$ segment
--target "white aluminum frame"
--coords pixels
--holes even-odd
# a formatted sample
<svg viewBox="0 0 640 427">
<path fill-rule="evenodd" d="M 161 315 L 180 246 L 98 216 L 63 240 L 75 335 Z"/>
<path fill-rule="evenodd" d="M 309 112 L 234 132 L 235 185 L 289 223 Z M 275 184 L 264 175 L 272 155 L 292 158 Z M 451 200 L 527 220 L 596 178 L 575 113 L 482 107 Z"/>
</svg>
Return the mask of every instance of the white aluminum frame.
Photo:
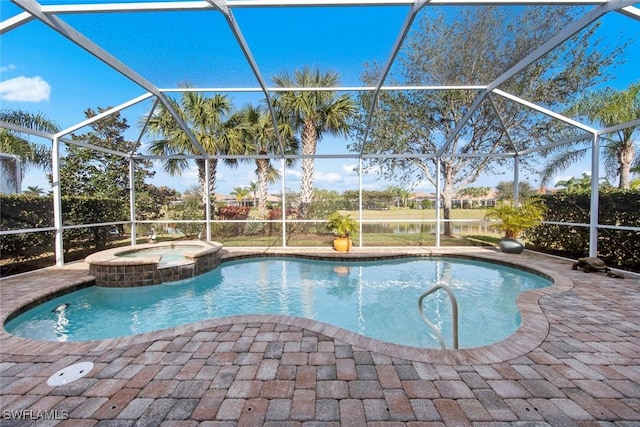
<svg viewBox="0 0 640 427">
<path fill-rule="evenodd" d="M 160 101 L 184 131 L 200 154 L 192 155 L 170 156 L 177 159 L 204 159 L 208 173 L 210 159 L 259 158 L 281 159 L 284 172 L 286 158 L 304 158 L 300 155 L 285 155 L 282 141 L 277 134 L 281 152 L 279 156 L 232 156 L 208 155 L 188 126 L 172 108 L 166 94 L 174 92 L 196 91 L 201 92 L 262 92 L 265 96 L 273 124 L 277 127 L 277 121 L 270 94 L 288 90 L 372 91 L 373 96 L 367 117 L 360 153 L 352 155 L 321 155 L 309 156 L 315 158 L 357 158 L 359 162 L 360 219 L 362 220 L 362 159 L 386 157 L 411 158 L 441 158 L 455 156 L 479 157 L 483 156 L 514 157 L 514 181 L 517 190 L 519 178 L 519 160 L 521 156 L 587 138 L 592 138 L 591 176 L 598 176 L 599 162 L 599 135 L 640 124 L 640 119 L 609 128 L 598 130 L 498 89 L 500 85 L 584 28 L 607 13 L 616 12 L 640 21 L 640 9 L 634 6 L 636 0 L 365 0 L 211 0 L 189 1 L 40 5 L 36 0 L 10 0 L 25 11 L 0 23 L 0 35 L 12 30 L 34 19 L 39 20 L 145 90 L 143 94 L 53 135 L 36 132 L 3 122 L 0 126 L 50 139 L 52 143 L 52 163 L 54 206 L 56 265 L 63 265 L 62 233 L 63 229 L 59 175 L 60 143 L 72 144 L 128 158 L 130 162 L 130 220 L 132 228 L 132 244 L 135 244 L 135 196 L 133 188 L 134 159 L 158 159 L 160 156 L 134 155 L 64 138 L 69 133 L 154 96 L 154 104 L 146 123 Z M 271 88 L 267 86 L 232 11 L 237 8 L 281 7 L 366 6 L 410 7 L 376 86 L 317 88 Z M 523 5 L 553 5 L 594 6 L 588 12 L 528 55 L 511 68 L 486 85 L 452 86 L 383 86 L 417 14 L 428 5 L 440 6 Z M 259 84 L 259 88 L 159 88 L 61 19 L 59 15 L 71 14 L 123 12 L 193 11 L 195 10 L 214 10 L 222 13 L 254 75 Z M 449 89 L 480 91 L 471 107 L 457 124 L 453 132 L 436 153 L 385 155 L 365 154 L 365 149 L 373 114 L 380 92 L 386 90 L 451 90 Z M 520 151 L 510 136 L 491 94 L 503 97 L 584 131 L 585 135 L 580 135 L 555 143 Z M 451 143 L 477 109 L 488 97 L 513 148 L 513 153 L 477 153 L 459 154 L 446 152 Z M 597 179 L 592 181 L 589 255 L 597 255 L 598 201 Z M 286 173 L 282 184 L 283 204 L 283 244 L 286 245 L 286 212 L 285 187 Z M 208 237 L 210 233 L 211 211 L 207 202 L 206 220 Z M 440 163 L 438 160 L 436 193 L 438 200 L 440 193 Z M 436 225 L 440 228 L 439 202 L 436 206 Z M 436 246 L 440 245 L 439 233 L 436 233 Z M 138 139 L 139 143 L 144 133 L 145 125 Z M 14 234 L 14 231 L 5 231 L 0 234 Z"/>
</svg>

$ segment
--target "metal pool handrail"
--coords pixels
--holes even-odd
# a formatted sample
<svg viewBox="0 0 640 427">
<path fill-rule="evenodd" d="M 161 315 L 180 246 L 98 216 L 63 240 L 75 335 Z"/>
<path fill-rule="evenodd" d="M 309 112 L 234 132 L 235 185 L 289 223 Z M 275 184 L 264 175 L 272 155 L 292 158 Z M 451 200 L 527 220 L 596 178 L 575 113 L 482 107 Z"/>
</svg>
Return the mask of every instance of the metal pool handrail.
<svg viewBox="0 0 640 427">
<path fill-rule="evenodd" d="M 450 298 L 452 309 L 453 349 L 458 349 L 458 309 L 457 300 L 451 288 L 443 284 L 437 284 L 429 290 L 423 293 L 418 300 L 418 310 L 423 320 L 435 333 L 439 341 L 442 348 L 446 350 L 446 345 L 443 337 L 438 327 L 436 326 L 427 319 L 424 313 L 423 305 L 422 303 L 425 297 L 441 289 L 445 290 Z"/>
</svg>

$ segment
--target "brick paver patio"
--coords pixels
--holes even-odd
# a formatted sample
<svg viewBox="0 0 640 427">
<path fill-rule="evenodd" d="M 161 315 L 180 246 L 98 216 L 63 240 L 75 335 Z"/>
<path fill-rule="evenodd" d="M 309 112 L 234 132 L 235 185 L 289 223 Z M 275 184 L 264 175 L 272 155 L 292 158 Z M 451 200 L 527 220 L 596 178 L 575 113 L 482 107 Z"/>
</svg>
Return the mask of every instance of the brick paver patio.
<svg viewBox="0 0 640 427">
<path fill-rule="evenodd" d="M 523 294 L 519 300 L 523 323 L 517 333 L 501 343 L 477 349 L 457 350 L 424 350 L 383 343 L 310 320 L 277 315 L 245 316 L 215 319 L 140 336 L 85 343 L 34 342 L 0 332 L 0 389 L 1 425 L 120 426 L 254 426 L 259 425 L 282 426 L 498 426 L 502 425 L 569 426 L 640 426 L 640 279 L 631 273 L 623 280 L 571 270 L 571 261 L 528 252 L 508 257 L 493 250 L 477 248 L 449 248 L 445 249 L 395 249 L 396 253 L 470 253 L 479 257 L 513 262 L 541 269 L 557 282 L 551 288 Z M 4 322 L 16 308 L 88 279 L 86 266 L 79 264 L 1 280 L 0 316 Z M 52 374 L 69 365 L 88 361 L 96 364 L 88 375 L 67 385 L 51 387 L 45 383 Z M 373 256 L 373 250 L 355 249 L 351 256 Z M 229 253 L 229 257 L 250 251 L 245 249 Z"/>
</svg>

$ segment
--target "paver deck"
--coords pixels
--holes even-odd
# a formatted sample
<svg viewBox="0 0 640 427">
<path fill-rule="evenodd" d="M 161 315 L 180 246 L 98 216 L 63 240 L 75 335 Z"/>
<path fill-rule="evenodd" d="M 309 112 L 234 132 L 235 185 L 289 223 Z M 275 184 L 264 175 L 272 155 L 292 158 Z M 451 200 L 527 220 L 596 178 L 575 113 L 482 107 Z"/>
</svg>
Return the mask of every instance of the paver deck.
<svg viewBox="0 0 640 427">
<path fill-rule="evenodd" d="M 133 337 L 81 343 L 56 343 L 27 340 L 0 331 L 0 425 L 121 426 L 257 426 L 470 426 L 530 425 L 541 426 L 640 426 L 640 277 L 627 273 L 625 279 L 608 278 L 604 275 L 571 270 L 571 261 L 526 251 L 520 255 L 507 255 L 484 248 L 385 248 L 383 254 L 463 254 L 534 267 L 555 280 L 553 287 L 522 294 L 518 302 L 524 323 L 516 333 L 500 343 L 476 349 L 454 350 L 426 350 L 383 343 L 312 320 L 276 315 L 249 315 L 210 320 Z M 88 268 L 81 263 L 0 280 L 0 318 L 4 322 L 15 309 L 87 280 Z M 88 375 L 67 385 L 51 387 L 45 383 L 52 374 L 69 365 L 88 361 L 96 364 Z M 242 249 L 228 251 L 229 258 L 254 253 L 305 253 L 323 256 L 339 256 L 326 249 Z M 349 256 L 373 257 L 380 250 L 355 248 Z"/>
</svg>

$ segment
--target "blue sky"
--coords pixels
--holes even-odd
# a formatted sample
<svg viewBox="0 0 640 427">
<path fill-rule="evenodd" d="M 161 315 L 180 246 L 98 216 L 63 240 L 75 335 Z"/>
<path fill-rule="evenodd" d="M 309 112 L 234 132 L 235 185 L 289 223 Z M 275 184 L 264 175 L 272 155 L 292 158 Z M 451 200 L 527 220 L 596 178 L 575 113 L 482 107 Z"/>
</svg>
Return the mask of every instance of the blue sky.
<svg viewBox="0 0 640 427">
<path fill-rule="evenodd" d="M 160 88 L 175 87 L 186 80 L 198 87 L 258 87 L 257 83 L 221 13 L 214 11 L 126 13 L 61 15 L 62 19 Z M 362 85 L 360 78 L 365 62 L 385 63 L 408 11 L 407 6 L 379 7 L 303 8 L 259 8 L 235 9 L 233 13 L 267 83 L 273 74 L 309 66 L 339 72 L 344 87 Z M 18 109 L 43 113 L 64 128 L 84 120 L 84 109 L 118 105 L 142 94 L 144 90 L 38 21 L 33 21 L 0 36 L 0 100 L 2 109 Z M 341 159 L 316 161 L 316 187 L 340 190 L 357 188 L 358 179 L 353 170 L 356 160 Z M 619 36 L 640 41 L 640 22 L 617 14 L 609 14 L 603 20 L 603 29 L 600 34 L 608 45 L 615 44 Z M 640 48 L 636 42 L 626 49 L 624 67 L 614 71 L 615 79 L 608 84 L 620 90 L 640 79 Z M 227 194 L 234 186 L 243 186 L 255 179 L 252 165 L 233 170 L 220 167 L 218 191 Z M 159 168 L 154 183 L 182 190 L 196 184 L 195 168 L 180 178 L 165 176 Z M 151 106 L 151 102 L 144 102 L 122 112 L 132 126 L 127 138 L 137 139 L 137 122 Z M 327 137 L 320 143 L 318 153 L 347 153 L 346 140 Z M 31 184 L 49 188 L 41 170 L 30 170 L 23 183 L 23 188 Z M 0 14 L 3 21 L 22 11 L 7 0 L 1 0 Z M 256 103 L 263 98 L 262 94 L 231 93 L 238 107 L 249 101 Z M 475 184 L 491 186 L 510 178 L 510 173 L 497 177 L 485 176 Z M 558 179 L 579 175 L 589 167 L 587 161 L 572 168 Z M 297 191 L 299 166 L 288 173 L 287 187 Z M 376 181 L 372 175 L 363 180 L 367 188 L 384 188 L 388 183 Z M 60 0 L 40 2 L 46 4 L 90 3 Z M 416 191 L 432 191 L 430 186 L 417 186 Z M 534 185 L 537 177 L 524 176 Z"/>
</svg>

